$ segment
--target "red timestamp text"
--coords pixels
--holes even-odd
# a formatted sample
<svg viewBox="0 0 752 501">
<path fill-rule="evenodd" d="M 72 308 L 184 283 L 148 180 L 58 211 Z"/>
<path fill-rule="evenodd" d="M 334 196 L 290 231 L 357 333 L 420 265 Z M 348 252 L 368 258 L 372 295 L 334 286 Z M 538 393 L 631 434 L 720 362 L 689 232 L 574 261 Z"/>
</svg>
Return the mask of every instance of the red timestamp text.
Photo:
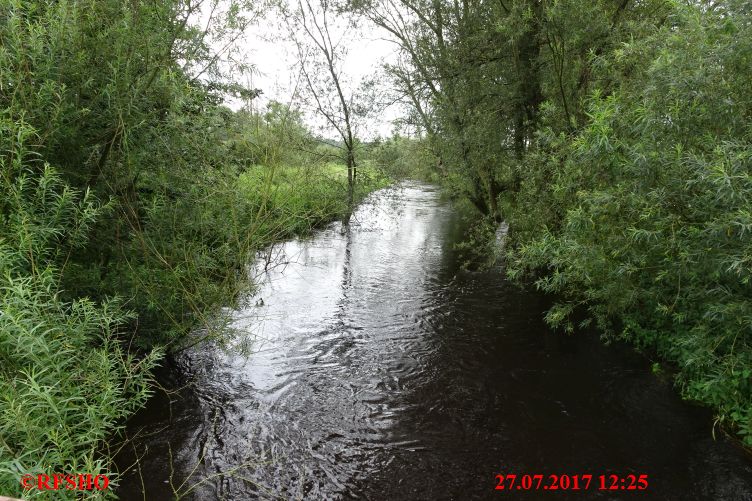
<svg viewBox="0 0 752 501">
<path fill-rule="evenodd" d="M 511 490 L 515 491 L 534 490 L 548 490 L 553 491 L 562 490 L 573 491 L 594 489 L 614 491 L 625 490 L 646 490 L 648 486 L 648 474 L 637 475 L 629 474 L 623 476 L 612 474 L 595 475 L 591 474 L 578 474 L 574 475 L 562 474 L 525 474 L 521 475 L 511 474 L 497 474 L 495 490 Z"/>
</svg>

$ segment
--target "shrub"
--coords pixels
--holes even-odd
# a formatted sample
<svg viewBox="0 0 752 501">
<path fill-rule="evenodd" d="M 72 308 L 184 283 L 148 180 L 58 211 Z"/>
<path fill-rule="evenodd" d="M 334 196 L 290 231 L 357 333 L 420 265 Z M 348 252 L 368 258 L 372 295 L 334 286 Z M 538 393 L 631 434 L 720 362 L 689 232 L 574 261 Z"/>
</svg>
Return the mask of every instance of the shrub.
<svg viewBox="0 0 752 501">
<path fill-rule="evenodd" d="M 146 401 L 151 370 L 159 358 L 158 351 L 139 357 L 126 352 L 119 327 L 131 315 L 114 299 L 97 304 L 85 298 L 69 302 L 61 300 L 59 261 L 73 248 L 83 244 L 88 228 L 107 207 L 97 204 L 88 193 L 83 196 L 66 186 L 52 168 L 46 166 L 38 173 L 23 165 L 23 150 L 16 150 L 9 163 L 6 156 L 1 165 L 3 177 L 1 188 L 4 204 L 0 228 L 0 492 L 28 499 L 48 495 L 38 490 L 23 492 L 21 478 L 24 474 L 82 473 L 111 474 L 109 459 L 100 452 L 105 441 L 131 413 Z M 60 496 L 75 499 L 73 491 L 61 491 Z M 20 130 L 29 130 L 21 124 Z"/>
</svg>

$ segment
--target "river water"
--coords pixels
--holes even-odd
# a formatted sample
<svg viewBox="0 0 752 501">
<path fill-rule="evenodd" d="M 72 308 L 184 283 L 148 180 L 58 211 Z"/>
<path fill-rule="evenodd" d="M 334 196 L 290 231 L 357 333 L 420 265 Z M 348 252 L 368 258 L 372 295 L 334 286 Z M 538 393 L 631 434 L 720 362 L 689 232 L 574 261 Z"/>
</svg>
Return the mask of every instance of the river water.
<svg viewBox="0 0 752 501">
<path fill-rule="evenodd" d="M 170 361 L 160 377 L 169 393 L 160 390 L 128 425 L 129 444 L 117 459 L 122 470 L 138 455 L 140 468 L 131 468 L 123 477 L 118 494 L 127 499 L 172 499 L 177 491 L 184 499 L 362 499 L 366 500 L 473 499 L 571 499 L 752 500 L 752 458 L 720 433 L 713 439 L 711 414 L 680 401 L 670 383 L 651 374 L 649 361 L 621 345 L 604 346 L 593 333 L 566 335 L 548 330 L 541 319 L 551 300 L 505 281 L 502 268 L 481 272 L 461 271 L 455 246 L 463 230 L 459 215 L 431 186 L 407 182 L 373 194 L 357 211 L 346 235 L 335 224 L 310 239 L 291 241 L 276 248 L 269 271 L 254 270 L 261 284 L 248 305 L 233 312 L 234 327 L 243 333 L 238 342 L 250 341 L 252 353 L 201 346 Z M 496 474 L 648 475 L 647 491 L 600 491 L 595 480 L 587 491 L 496 491 Z"/>
</svg>

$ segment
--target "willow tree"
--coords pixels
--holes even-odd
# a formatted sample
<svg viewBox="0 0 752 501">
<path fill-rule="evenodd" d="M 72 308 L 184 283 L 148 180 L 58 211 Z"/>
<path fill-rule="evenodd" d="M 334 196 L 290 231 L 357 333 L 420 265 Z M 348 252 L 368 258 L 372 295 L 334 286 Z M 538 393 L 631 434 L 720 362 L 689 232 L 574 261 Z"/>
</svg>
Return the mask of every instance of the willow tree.
<svg viewBox="0 0 752 501">
<path fill-rule="evenodd" d="M 640 32 L 642 16 L 661 15 L 661 1 L 633 3 L 626 0 L 588 2 L 532 0 L 507 0 L 490 2 L 481 0 L 364 0 L 356 2 L 354 8 L 363 13 L 399 47 L 402 60 L 389 69 L 395 83 L 424 125 L 439 141 L 454 192 L 471 201 L 483 216 L 495 219 L 509 218 L 514 208 L 510 206 L 530 173 L 530 157 L 539 154 L 541 131 L 570 135 L 587 119 L 584 104 L 595 83 L 592 65 L 595 58 Z"/>
<path fill-rule="evenodd" d="M 749 0 L 674 2 L 665 0 L 372 0 L 362 9 L 400 45 L 405 63 L 394 72 L 396 82 L 413 101 L 417 114 L 429 122 L 452 156 L 453 183 L 485 214 L 494 212 L 492 201 L 510 225 L 510 275 L 529 272 L 538 286 L 562 299 L 547 315 L 548 322 L 573 330 L 572 312 L 585 312 L 608 335 L 628 340 L 674 363 L 683 395 L 716 408 L 718 423 L 732 423 L 747 443 L 752 445 L 752 370 L 750 240 L 752 234 L 750 116 L 752 97 L 750 92 L 752 11 Z"/>
<path fill-rule="evenodd" d="M 335 132 L 341 141 L 340 147 L 347 170 L 348 189 L 347 187 L 348 207 L 343 223 L 348 224 L 354 207 L 357 175 L 355 124 L 355 95 L 343 70 L 343 63 L 347 56 L 347 44 L 352 24 L 344 13 L 327 0 L 316 2 L 309 0 L 298 0 L 287 14 L 290 35 L 298 50 L 300 69 L 304 84 L 304 90 L 315 113 L 323 119 L 328 127 Z"/>
<path fill-rule="evenodd" d="M 28 165 L 40 172 L 45 161 L 54 167 L 67 185 L 82 192 L 90 191 L 101 200 L 111 200 L 111 209 L 100 216 L 86 246 L 63 258 L 63 287 L 68 298 L 86 295 L 99 300 L 111 295 L 132 298 L 131 307 L 139 313 L 139 341 L 178 337 L 194 323 L 197 315 L 185 314 L 186 307 L 199 311 L 209 304 L 221 304 L 229 294 L 216 288 L 217 294 L 205 293 L 220 275 L 232 283 L 233 252 L 239 258 L 245 250 L 224 253 L 228 260 L 217 259 L 217 250 L 227 239 L 219 225 L 197 226 L 211 208 L 201 211 L 202 200 L 213 199 L 215 207 L 225 199 L 212 193 L 234 181 L 220 130 L 226 121 L 218 105 L 226 91 L 251 97 L 258 93 L 235 84 L 227 68 L 237 40 L 258 14 L 247 0 L 162 0 L 150 2 L 111 0 L 60 2 L 11 0 L 0 18 L 0 113 L 15 127 L 27 124 L 37 138 L 29 142 Z M 18 136 L 17 131 L 2 129 L 1 138 Z M 21 174 L 2 169 L 7 179 Z M 179 293 L 168 293 L 178 285 Z M 3 146 L 1 156 L 10 149 Z"/>
<path fill-rule="evenodd" d="M 498 5 L 474 0 L 466 0 L 460 3 L 437 0 L 378 0 L 361 5 L 359 9 L 399 47 L 401 56 L 399 63 L 389 66 L 395 84 L 429 136 L 433 138 L 434 148 L 441 159 L 440 165 L 446 165 L 455 191 L 472 202 L 483 215 L 497 220 L 501 216 L 497 202 L 499 193 L 510 183 L 511 176 L 507 172 L 512 149 L 511 137 L 524 134 L 518 126 L 516 131 L 511 105 L 521 107 L 521 100 L 512 95 L 510 83 L 515 77 L 515 67 L 509 62 L 515 53 L 513 43 L 495 30 Z M 531 89 L 537 88 L 534 79 L 526 78 Z"/>
</svg>

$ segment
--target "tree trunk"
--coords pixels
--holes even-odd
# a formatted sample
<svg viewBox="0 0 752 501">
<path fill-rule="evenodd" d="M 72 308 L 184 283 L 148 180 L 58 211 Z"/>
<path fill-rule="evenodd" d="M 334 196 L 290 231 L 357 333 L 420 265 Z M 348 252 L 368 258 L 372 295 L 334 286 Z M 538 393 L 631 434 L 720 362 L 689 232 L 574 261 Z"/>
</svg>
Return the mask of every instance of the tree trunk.
<svg viewBox="0 0 752 501">
<path fill-rule="evenodd" d="M 349 225 L 350 219 L 354 209 L 354 192 L 356 176 L 356 165 L 352 148 L 348 148 L 347 155 L 347 164 L 348 186 L 348 201 L 346 213 L 343 222 L 345 225 Z"/>
</svg>

